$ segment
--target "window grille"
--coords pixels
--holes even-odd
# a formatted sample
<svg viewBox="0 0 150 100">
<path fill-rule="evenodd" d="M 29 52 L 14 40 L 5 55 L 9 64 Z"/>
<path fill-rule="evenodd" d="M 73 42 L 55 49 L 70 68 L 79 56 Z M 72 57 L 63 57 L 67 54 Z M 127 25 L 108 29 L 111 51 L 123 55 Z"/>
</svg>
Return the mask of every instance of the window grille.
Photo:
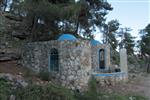
<svg viewBox="0 0 150 100">
<path fill-rule="evenodd" d="M 49 67 L 50 71 L 59 71 L 59 57 L 58 50 L 54 48 L 52 50 L 51 48 L 50 54 L 49 61 L 50 59 L 49 64 L 50 62 Z"/>
</svg>

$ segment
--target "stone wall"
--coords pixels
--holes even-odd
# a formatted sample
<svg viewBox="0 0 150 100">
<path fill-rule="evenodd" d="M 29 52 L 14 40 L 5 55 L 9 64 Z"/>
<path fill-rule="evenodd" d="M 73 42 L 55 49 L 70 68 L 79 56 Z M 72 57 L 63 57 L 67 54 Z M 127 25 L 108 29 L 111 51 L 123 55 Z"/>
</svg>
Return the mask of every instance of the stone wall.
<svg viewBox="0 0 150 100">
<path fill-rule="evenodd" d="M 126 82 L 128 81 L 128 74 L 125 72 L 117 72 L 115 73 L 93 73 L 93 75 L 97 82 L 102 86 L 113 86 L 119 83 Z"/>
<path fill-rule="evenodd" d="M 91 47 L 89 41 L 78 41 L 74 42 L 66 41 L 62 41 L 61 44 L 61 50 L 60 55 L 63 55 L 61 56 L 60 57 L 60 67 L 62 68 L 61 73 L 62 71 L 61 78 L 63 85 L 69 86 L 71 89 L 72 87 L 74 88 L 81 89 L 82 87 L 86 87 L 88 83 L 88 81 L 91 75 Z M 73 87 L 74 85 L 75 87 Z"/>
<path fill-rule="evenodd" d="M 109 45 L 101 44 L 103 45 L 99 45 L 93 46 L 91 47 L 92 51 L 92 55 L 91 53 L 92 57 L 92 67 L 94 70 L 98 70 L 99 68 L 99 51 L 100 49 L 104 49 L 105 51 L 104 50 L 105 54 L 104 53 L 105 57 L 104 60 L 105 58 L 105 63 L 106 69 L 110 69 L 108 68 L 111 67 L 110 60 L 110 49 Z"/>
<path fill-rule="evenodd" d="M 48 71 L 49 69 L 48 63 L 49 63 L 48 59 L 49 53 L 52 48 L 56 48 L 58 50 L 59 54 L 59 72 L 55 72 L 56 76 L 56 80 L 57 78 L 61 83 L 62 85 L 72 89 L 78 89 L 80 90 L 85 89 L 87 88 L 89 79 L 91 75 L 91 47 L 90 42 L 85 40 L 75 41 L 61 41 L 53 40 L 55 41 L 44 42 L 40 42 L 30 43 L 26 44 L 23 48 L 22 57 L 22 62 L 23 66 L 27 67 L 38 73 L 38 72 L 43 71 Z"/>
</svg>

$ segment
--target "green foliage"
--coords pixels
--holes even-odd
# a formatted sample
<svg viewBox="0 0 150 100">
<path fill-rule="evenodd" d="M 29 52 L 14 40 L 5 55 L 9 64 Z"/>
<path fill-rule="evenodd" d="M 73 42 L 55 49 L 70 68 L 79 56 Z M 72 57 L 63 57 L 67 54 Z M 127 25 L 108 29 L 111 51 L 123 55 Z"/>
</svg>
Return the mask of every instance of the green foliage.
<svg viewBox="0 0 150 100">
<path fill-rule="evenodd" d="M 8 100 L 8 99 L 10 96 L 12 94 L 16 96 L 16 100 L 132 100 L 147 100 L 146 98 L 138 95 L 123 95 L 119 93 L 106 93 L 98 91 L 99 89 L 97 87 L 96 80 L 94 80 L 92 79 L 89 83 L 89 87 L 88 91 L 80 93 L 75 93 L 72 91 L 63 87 L 58 85 L 52 84 L 42 85 L 44 86 L 38 85 L 30 84 L 26 87 L 15 87 L 11 85 L 9 81 L 7 81 L 4 79 L 0 79 L 0 100 Z"/>
<path fill-rule="evenodd" d="M 129 64 L 134 64 L 135 62 L 136 61 L 132 58 L 134 57 L 128 56 L 128 60 L 127 58 Z"/>
<path fill-rule="evenodd" d="M 39 75 L 38 76 L 44 81 L 49 81 L 50 79 L 50 73 L 47 71 L 40 71 Z"/>
<path fill-rule="evenodd" d="M 25 77 L 30 78 L 34 77 L 32 76 L 37 76 L 37 74 L 30 69 L 29 68 L 25 68 L 24 70 L 25 74 Z"/>
<path fill-rule="evenodd" d="M 52 84 L 49 84 L 45 86 L 31 85 L 27 87 L 18 89 L 16 92 L 16 95 L 17 99 L 15 100 L 74 100 L 73 95 L 70 91 L 70 90 L 67 89 L 63 87 Z"/>
<path fill-rule="evenodd" d="M 112 9 L 111 5 L 106 1 L 102 0 L 77 0 L 79 1 L 73 0 L 12 0 L 10 4 L 9 1 L 6 1 L 5 5 L 1 5 L 5 7 L 6 5 L 5 10 L 8 5 L 9 2 L 9 8 L 10 8 L 8 12 L 20 18 L 21 18 L 20 25 L 16 28 L 12 28 L 15 30 L 24 31 L 31 34 L 29 35 L 31 40 L 33 41 L 37 41 L 55 39 L 61 33 L 65 33 L 65 32 L 74 34 L 81 37 L 88 39 L 93 38 L 93 32 L 97 25 L 100 29 L 106 20 L 105 16 L 109 13 L 107 12 L 112 10 Z M 50 34 L 47 33 L 52 33 Z"/>
<path fill-rule="evenodd" d="M 112 94 L 106 93 L 102 93 L 100 98 L 98 99 L 101 100 L 148 100 L 148 99 L 142 96 L 136 95 L 123 95 L 119 93 L 110 93 Z"/>
<path fill-rule="evenodd" d="M 93 36 L 93 31 L 95 31 L 96 26 L 100 28 L 102 27 L 105 22 L 106 19 L 105 18 L 106 14 L 107 16 L 108 11 L 111 11 L 113 9 L 110 4 L 106 1 L 100 0 L 79 0 L 80 5 L 81 3 L 81 7 L 78 17 L 78 21 L 76 22 L 78 22 L 80 27 L 78 28 L 80 28 L 79 32 L 80 30 L 79 34 L 81 34 L 86 38 L 92 38 Z"/>
<path fill-rule="evenodd" d="M 103 38 L 104 43 L 108 42 L 112 47 L 114 51 L 116 49 L 118 45 L 118 41 L 116 39 L 116 33 L 119 28 L 120 24 L 119 24 L 118 20 L 112 20 L 110 21 L 102 27 L 104 27 L 104 40 Z"/>
<path fill-rule="evenodd" d="M 56 80 L 55 74 L 56 76 L 56 72 L 52 72 L 41 70 L 37 75 L 41 80 L 46 81 L 56 81 L 55 78 Z"/>
<path fill-rule="evenodd" d="M 118 93 L 108 93 L 100 91 L 97 91 L 100 89 L 97 88 L 97 84 L 95 79 L 91 79 L 91 81 L 89 83 L 89 87 L 88 91 L 83 93 L 84 94 L 76 94 L 75 96 L 76 100 L 132 100 L 130 99 L 135 100 L 147 100 L 147 98 L 143 97 L 144 96 L 134 95 L 129 94 L 131 95 L 125 95 Z"/>
<path fill-rule="evenodd" d="M 125 33 L 125 41 L 124 39 L 125 43 L 125 47 L 127 50 L 128 55 L 129 54 L 133 54 L 134 52 L 134 48 L 135 44 L 133 39 L 134 39 L 131 35 L 130 33 Z"/>
<path fill-rule="evenodd" d="M 91 79 L 89 82 L 89 87 L 87 91 L 82 94 L 80 94 L 76 93 L 75 96 L 77 100 L 100 100 L 98 99 L 99 95 L 97 94 L 99 94 L 97 90 L 96 80 L 95 79 Z"/>
<path fill-rule="evenodd" d="M 10 43 L 11 46 L 17 48 L 19 48 L 23 46 L 27 41 L 28 40 L 21 40 L 17 38 L 12 38 L 9 43 Z"/>
<path fill-rule="evenodd" d="M 0 100 L 8 100 L 9 97 L 12 92 L 11 85 L 9 82 L 4 79 L 0 78 Z"/>
<path fill-rule="evenodd" d="M 120 48 L 125 47 L 127 50 L 127 54 L 131 55 L 134 54 L 135 40 L 134 42 L 135 37 L 132 36 L 130 32 L 132 29 L 128 28 L 124 28 L 120 31 L 122 32 L 118 32 L 122 34 L 120 35 L 122 38 L 122 40 L 119 44 Z"/>
<path fill-rule="evenodd" d="M 90 80 L 89 84 L 89 88 L 86 94 L 85 94 L 89 100 L 98 100 L 98 94 L 96 80 L 94 78 Z"/>
<path fill-rule="evenodd" d="M 119 65 L 120 64 L 120 60 L 118 56 L 116 56 L 112 55 L 112 60 L 111 60 L 113 64 Z"/>
<path fill-rule="evenodd" d="M 146 29 L 141 30 L 140 33 L 142 36 L 141 37 L 141 41 L 139 41 L 139 46 L 141 54 L 141 55 L 146 57 L 147 71 L 147 73 L 150 73 L 150 24 L 149 24 L 144 28 Z"/>
<path fill-rule="evenodd" d="M 2 16 L 0 16 L 0 31 L 1 33 L 3 29 L 4 31 L 4 17 Z"/>
<path fill-rule="evenodd" d="M 6 36 L 4 32 L 5 28 L 4 21 L 5 23 L 5 20 L 3 16 L 0 16 L 0 43 L 2 43 L 2 42 Z"/>
<path fill-rule="evenodd" d="M 67 32 L 75 34 L 77 34 L 79 28 L 79 34 L 85 38 L 89 38 L 94 35 L 92 34 L 93 28 L 95 31 L 95 26 L 101 27 L 102 25 L 105 21 L 105 16 L 107 15 L 107 11 L 113 10 L 112 9 L 111 5 L 107 2 L 102 0 L 80 0 L 77 2 L 74 1 L 76 0 L 56 0 L 58 1 L 52 0 L 26 0 L 23 2 L 23 6 L 22 6 L 24 10 L 23 12 L 26 12 L 25 23 L 25 24 L 32 33 L 32 38 L 39 38 L 39 37 L 35 35 L 38 35 L 38 32 L 46 33 L 50 32 L 53 39 L 60 33 Z M 41 22 L 43 23 L 39 23 L 39 20 L 43 21 Z M 82 29 L 82 33 L 81 31 Z"/>
<path fill-rule="evenodd" d="M 133 95 L 129 94 L 131 95 L 127 95 L 128 99 L 137 100 L 148 100 L 148 98 L 138 95 L 132 94 Z"/>
<path fill-rule="evenodd" d="M 147 62 L 145 60 L 141 59 L 138 61 L 140 65 L 143 65 Z"/>
<path fill-rule="evenodd" d="M 99 99 L 99 94 L 97 90 L 96 80 L 95 79 L 91 79 L 89 82 L 89 87 L 87 91 L 82 94 L 76 93 L 75 94 L 75 98 L 78 100 L 99 100 L 98 97 Z"/>
<path fill-rule="evenodd" d="M 149 55 L 150 57 L 150 24 L 148 24 L 145 28 L 145 29 L 140 31 L 140 33 L 142 36 L 141 37 L 141 41 L 139 42 L 139 46 L 141 50 L 141 54 L 144 55 Z"/>
<path fill-rule="evenodd" d="M 75 22 L 78 14 L 77 13 L 80 7 L 79 6 L 77 3 L 73 2 L 73 0 L 62 1 L 60 0 L 59 2 L 59 0 L 55 2 L 56 1 L 44 0 L 25 0 L 23 4 L 23 9 L 26 11 L 27 15 L 25 18 L 25 24 L 28 28 L 29 30 L 32 34 L 32 38 L 36 40 L 37 40 L 39 32 L 43 33 L 47 33 L 42 35 L 46 35 L 47 34 L 47 37 L 52 37 L 52 39 L 55 39 L 58 34 L 65 31 L 71 31 L 73 30 L 75 26 Z M 48 34 L 49 32 L 51 33 L 50 35 Z"/>
</svg>

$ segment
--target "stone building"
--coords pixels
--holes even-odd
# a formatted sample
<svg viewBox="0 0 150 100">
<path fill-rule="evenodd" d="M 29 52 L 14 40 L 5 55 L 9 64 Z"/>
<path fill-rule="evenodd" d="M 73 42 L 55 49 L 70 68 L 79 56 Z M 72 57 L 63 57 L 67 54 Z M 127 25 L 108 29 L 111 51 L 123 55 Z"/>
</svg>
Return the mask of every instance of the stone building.
<svg viewBox="0 0 150 100">
<path fill-rule="evenodd" d="M 101 43 L 95 40 L 84 40 L 78 39 L 74 36 L 69 34 L 63 34 L 57 39 L 59 40 L 53 40 L 45 42 L 38 42 L 30 43 L 26 44 L 23 48 L 22 58 L 22 62 L 23 66 L 27 67 L 38 73 L 39 72 L 43 71 L 47 71 L 52 74 L 56 77 L 57 81 L 63 85 L 74 90 L 76 89 L 83 90 L 87 88 L 88 84 L 90 78 L 94 72 L 102 73 L 103 71 L 107 71 L 111 68 L 110 57 L 110 46 L 105 44 L 101 44 Z"/>
</svg>

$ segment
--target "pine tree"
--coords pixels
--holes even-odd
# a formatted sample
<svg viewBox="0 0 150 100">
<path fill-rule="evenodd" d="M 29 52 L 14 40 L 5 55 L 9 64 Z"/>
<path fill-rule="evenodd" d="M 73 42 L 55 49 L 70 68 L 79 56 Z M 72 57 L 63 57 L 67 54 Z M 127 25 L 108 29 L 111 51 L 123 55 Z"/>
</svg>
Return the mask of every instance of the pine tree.
<svg viewBox="0 0 150 100">
<path fill-rule="evenodd" d="M 12 1 L 9 5 L 9 12 L 14 15 L 19 17 L 22 18 L 23 22 L 21 23 L 20 27 L 24 27 L 20 30 L 26 31 L 29 33 L 31 33 L 30 37 L 32 41 L 56 39 L 57 36 L 62 33 L 69 33 L 73 34 L 77 36 L 81 36 L 88 39 L 93 37 L 93 34 L 96 27 L 102 27 L 102 26 L 105 22 L 106 18 L 105 17 L 109 11 L 113 10 L 112 9 L 111 5 L 107 2 L 103 0 L 78 0 L 77 2 L 74 0 L 10 0 Z M 3 1 L 7 1 L 5 7 L 4 4 L 2 8 L 7 8 L 7 4 L 9 0 L 5 0 Z"/>
<path fill-rule="evenodd" d="M 139 33 L 143 36 L 141 36 L 141 41 L 139 43 L 141 44 L 139 44 L 142 56 L 145 56 L 147 65 L 147 72 L 150 73 L 150 24 L 149 24 L 144 28 L 146 29 L 144 29 Z"/>
<path fill-rule="evenodd" d="M 116 47 L 117 49 L 118 43 L 118 42 L 116 38 L 116 34 L 118 29 L 119 29 L 119 25 L 120 25 L 118 21 L 119 20 L 112 20 L 110 21 L 102 27 L 104 28 L 103 31 L 104 29 L 103 34 L 104 38 L 103 36 L 104 39 L 103 40 L 104 43 L 109 43 L 115 51 Z"/>
<path fill-rule="evenodd" d="M 81 0 L 79 1 L 81 5 L 81 9 L 79 13 L 78 20 L 78 24 L 77 24 L 79 28 L 76 29 L 80 29 L 80 34 L 82 34 L 85 38 L 89 38 L 93 37 L 93 34 L 92 34 L 96 27 L 97 27 L 101 28 L 105 22 L 106 18 L 104 17 L 107 15 L 108 11 L 111 11 L 113 9 L 110 4 L 106 1 L 102 0 Z"/>
<path fill-rule="evenodd" d="M 48 33 L 51 33 L 52 39 L 55 39 L 55 36 L 62 32 L 67 31 L 73 30 L 74 26 L 74 18 L 76 17 L 76 13 L 78 9 L 75 8 L 77 8 L 77 4 L 71 0 L 65 0 L 67 1 L 59 0 L 25 0 L 24 7 L 25 10 L 27 15 L 26 18 L 26 25 L 30 26 L 28 27 L 32 34 L 32 39 L 37 39 L 37 32 L 47 33 L 48 36 Z"/>
<path fill-rule="evenodd" d="M 129 28 L 124 28 L 124 31 L 119 32 L 123 35 L 123 39 L 119 44 L 121 49 L 123 46 L 127 49 L 127 54 L 132 55 L 134 54 L 134 48 L 135 44 L 134 41 L 135 37 L 132 36 L 130 32 L 132 30 Z"/>
</svg>

